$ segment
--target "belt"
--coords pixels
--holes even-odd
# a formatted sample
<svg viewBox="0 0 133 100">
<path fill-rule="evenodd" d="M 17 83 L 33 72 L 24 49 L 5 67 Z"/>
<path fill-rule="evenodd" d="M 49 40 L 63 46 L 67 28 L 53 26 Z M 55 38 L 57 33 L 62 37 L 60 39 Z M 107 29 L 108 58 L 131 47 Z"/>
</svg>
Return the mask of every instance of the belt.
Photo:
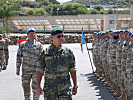
<svg viewBox="0 0 133 100">
<path fill-rule="evenodd" d="M 0 50 L 4 50 L 5 49 L 0 49 Z"/>
</svg>

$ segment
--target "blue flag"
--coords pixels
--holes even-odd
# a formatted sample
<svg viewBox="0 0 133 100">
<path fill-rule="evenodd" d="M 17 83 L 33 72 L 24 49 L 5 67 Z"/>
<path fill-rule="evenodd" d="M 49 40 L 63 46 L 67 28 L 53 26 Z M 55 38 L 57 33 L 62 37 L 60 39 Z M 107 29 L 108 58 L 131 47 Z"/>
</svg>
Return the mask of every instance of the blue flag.
<svg viewBox="0 0 133 100">
<path fill-rule="evenodd" d="M 83 53 L 83 49 L 82 45 L 85 44 L 86 44 L 85 37 L 83 33 L 83 30 L 82 32 L 81 41 L 80 45 L 81 43 L 81 50 Z"/>
<path fill-rule="evenodd" d="M 82 30 L 81 42 L 80 44 L 85 44 L 86 43 L 84 33 L 83 35 L 83 31 Z"/>
</svg>

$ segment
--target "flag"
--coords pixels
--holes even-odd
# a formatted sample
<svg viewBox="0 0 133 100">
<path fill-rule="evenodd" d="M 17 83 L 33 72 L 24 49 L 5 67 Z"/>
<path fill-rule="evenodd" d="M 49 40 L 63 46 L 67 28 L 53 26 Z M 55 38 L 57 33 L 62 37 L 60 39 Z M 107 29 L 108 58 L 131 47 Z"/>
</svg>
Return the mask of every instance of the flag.
<svg viewBox="0 0 133 100">
<path fill-rule="evenodd" d="M 20 47 L 20 43 L 24 41 L 26 41 L 26 39 L 21 39 L 23 40 L 18 40 L 19 45 Z"/>
<path fill-rule="evenodd" d="M 83 53 L 83 44 L 86 44 L 85 37 L 83 33 L 83 30 L 82 32 L 81 41 L 80 45 L 81 43 L 81 50 Z"/>
<path fill-rule="evenodd" d="M 98 30 L 98 34 L 100 31 L 101 30 Z"/>
</svg>

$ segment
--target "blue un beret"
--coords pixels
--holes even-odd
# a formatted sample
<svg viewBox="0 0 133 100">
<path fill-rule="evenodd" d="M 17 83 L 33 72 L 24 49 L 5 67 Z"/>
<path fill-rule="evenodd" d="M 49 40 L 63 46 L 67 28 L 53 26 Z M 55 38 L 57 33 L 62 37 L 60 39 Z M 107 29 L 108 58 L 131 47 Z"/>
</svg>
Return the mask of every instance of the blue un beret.
<svg viewBox="0 0 133 100">
<path fill-rule="evenodd" d="M 133 37 L 133 33 L 129 36 L 132 37 Z"/>
<path fill-rule="evenodd" d="M 33 28 L 30 28 L 29 31 L 28 29 L 26 33 L 28 34 L 30 32 L 35 32 L 37 31 Z"/>
<path fill-rule="evenodd" d="M 3 36 L 7 35 L 7 33 L 4 33 Z"/>
<path fill-rule="evenodd" d="M 1 37 L 4 35 L 0 34 L 0 38 Z"/>
</svg>

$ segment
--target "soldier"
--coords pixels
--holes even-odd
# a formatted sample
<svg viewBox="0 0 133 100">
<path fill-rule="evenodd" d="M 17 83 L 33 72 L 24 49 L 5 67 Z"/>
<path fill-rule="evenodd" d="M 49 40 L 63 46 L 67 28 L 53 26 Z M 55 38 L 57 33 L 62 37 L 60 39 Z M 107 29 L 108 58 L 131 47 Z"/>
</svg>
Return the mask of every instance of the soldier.
<svg viewBox="0 0 133 100">
<path fill-rule="evenodd" d="M 56 27 L 52 29 L 51 33 L 52 43 L 49 47 L 42 51 L 41 55 L 40 56 L 37 72 L 37 94 L 41 96 L 42 90 L 40 86 L 41 80 L 43 75 L 44 75 L 44 79 L 45 81 L 43 90 L 44 92 L 44 99 L 47 100 L 72 100 L 71 89 L 70 75 L 71 75 L 73 82 L 72 94 L 75 95 L 77 94 L 77 87 L 78 89 L 76 75 L 75 62 L 75 58 L 72 51 L 66 47 L 65 48 L 62 44 L 64 38 L 63 35 L 63 29 L 59 27 Z M 45 74 L 44 74 L 44 70 L 45 72 Z"/>
<path fill-rule="evenodd" d="M 123 94 L 120 98 L 119 96 L 119 99 L 124 98 L 124 99 L 127 98 L 127 94 L 126 91 L 127 93 L 126 80 L 127 80 L 126 77 L 127 79 L 126 74 L 126 69 L 127 55 L 129 47 L 129 34 L 128 36 L 129 31 L 127 30 L 125 30 L 124 35 L 125 42 L 124 40 L 122 48 L 122 53 L 121 66 L 121 73 L 120 78 L 121 82 L 119 83 L 122 83 L 122 90 Z"/>
<path fill-rule="evenodd" d="M 109 59 L 110 57 L 109 63 L 110 77 L 110 78 L 112 81 L 111 86 L 112 84 L 112 89 L 114 92 L 114 96 L 117 96 L 118 92 L 119 94 L 117 83 L 116 85 L 117 81 L 117 76 L 116 78 L 117 74 L 116 76 L 117 71 L 116 62 L 116 51 L 118 43 L 119 37 L 119 33 L 120 32 L 116 31 L 111 33 L 112 37 L 110 48 L 110 55 Z"/>
<path fill-rule="evenodd" d="M 28 39 L 20 44 L 19 49 L 18 47 L 17 55 L 16 70 L 16 74 L 19 75 L 20 75 L 20 67 L 22 63 L 22 85 L 23 87 L 25 100 L 30 100 L 31 96 L 30 98 L 30 84 L 32 78 L 32 86 L 33 96 L 33 100 L 39 100 L 39 96 L 37 96 L 35 92 L 36 92 L 36 70 L 38 59 L 39 56 L 43 48 L 41 44 L 42 43 L 40 43 L 35 40 L 36 32 L 35 34 L 35 29 L 31 28 L 32 29 L 27 30 L 27 37 Z"/>
<path fill-rule="evenodd" d="M 108 30 L 105 34 L 105 38 L 103 43 L 102 46 L 103 50 L 102 55 L 102 62 L 105 76 L 104 74 L 104 78 L 103 80 L 107 86 L 109 81 L 109 76 L 108 69 L 109 71 L 107 64 L 108 66 L 107 61 L 107 53 L 109 41 L 108 34 Z"/>
<path fill-rule="evenodd" d="M 95 51 L 97 38 L 96 37 L 97 32 L 94 32 L 93 35 L 92 48 L 92 56 L 94 65 L 96 68 L 95 72 L 93 73 L 97 75 L 98 74 L 96 64 L 97 64 L 96 57 L 95 53 L 96 55 Z"/>
<path fill-rule="evenodd" d="M 3 34 L 3 38 L 5 41 L 5 45 L 4 49 L 5 57 L 5 62 L 4 66 L 2 70 L 6 70 L 7 68 L 9 56 L 8 46 L 10 41 L 7 37 L 7 34 L 5 33 Z"/>
<path fill-rule="evenodd" d="M 128 89 L 127 94 L 127 100 L 133 100 L 133 72 L 132 74 L 133 70 L 133 66 L 132 68 L 133 64 L 133 32 L 130 37 L 132 37 L 130 39 L 131 43 L 130 41 L 127 57 L 126 69 L 127 79 L 128 79 L 127 82 Z"/>
<path fill-rule="evenodd" d="M 97 75 L 96 73 L 97 77 L 102 77 L 102 71 L 99 60 L 100 58 L 100 53 L 99 55 L 100 51 L 99 53 L 100 49 L 100 37 L 101 39 L 100 34 L 102 33 L 97 33 L 96 36 L 97 39 L 96 42 L 94 50 L 95 48 L 95 53 L 94 51 L 96 59 L 96 64 L 95 64 Z"/>
<path fill-rule="evenodd" d="M 116 52 L 116 59 L 117 73 L 117 84 L 119 87 L 120 95 L 122 95 L 122 88 L 121 77 L 120 79 L 121 75 L 121 67 L 122 53 L 122 49 L 124 40 L 124 36 L 123 38 L 124 34 L 123 30 L 121 30 L 119 35 L 119 39 Z"/>
<path fill-rule="evenodd" d="M 1 39 L 3 38 L 2 34 L 0 34 L 0 71 L 1 71 L 4 65 L 5 59 L 4 48 L 5 44 L 5 40 Z"/>
</svg>

